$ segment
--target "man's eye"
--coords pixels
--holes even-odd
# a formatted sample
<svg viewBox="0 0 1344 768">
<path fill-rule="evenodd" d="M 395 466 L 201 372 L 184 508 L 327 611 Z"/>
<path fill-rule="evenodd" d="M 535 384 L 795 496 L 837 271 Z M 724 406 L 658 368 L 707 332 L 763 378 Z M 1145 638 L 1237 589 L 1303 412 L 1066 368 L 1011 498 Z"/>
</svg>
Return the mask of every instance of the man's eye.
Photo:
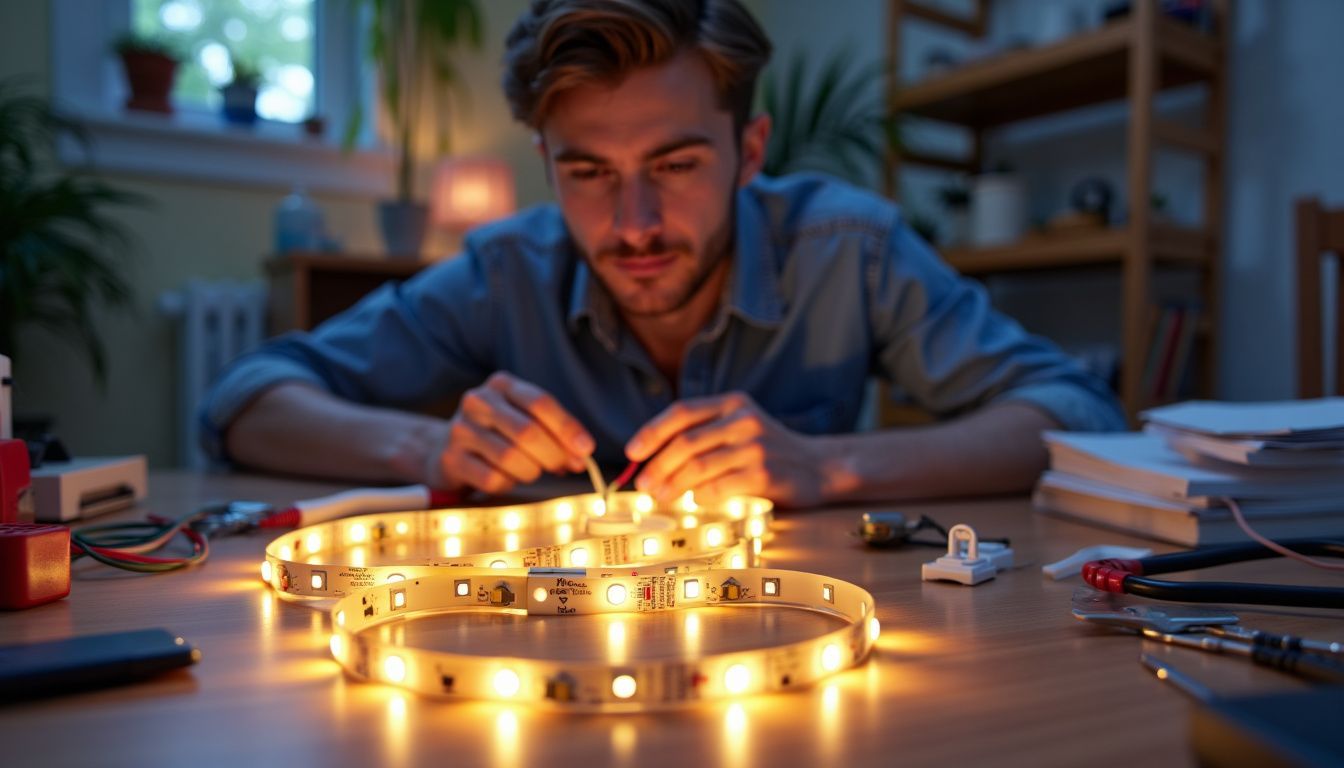
<svg viewBox="0 0 1344 768">
<path fill-rule="evenodd" d="M 606 169 L 598 167 L 577 167 L 571 169 L 568 173 L 569 177 L 574 180 L 581 181 L 594 180 L 599 178 L 606 173 Z"/>
<path fill-rule="evenodd" d="M 663 164 L 662 168 L 665 172 L 676 175 L 688 173 L 696 169 L 699 165 L 698 161 L 690 158 L 685 160 L 670 161 Z"/>
</svg>

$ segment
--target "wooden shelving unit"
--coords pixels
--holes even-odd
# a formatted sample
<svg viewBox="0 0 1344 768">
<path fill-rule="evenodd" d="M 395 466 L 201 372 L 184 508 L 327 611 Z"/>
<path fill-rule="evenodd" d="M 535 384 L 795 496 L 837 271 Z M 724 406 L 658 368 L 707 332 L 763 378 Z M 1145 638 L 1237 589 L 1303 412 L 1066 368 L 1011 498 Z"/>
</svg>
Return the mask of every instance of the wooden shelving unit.
<svg viewBox="0 0 1344 768">
<path fill-rule="evenodd" d="M 1101 265 L 1118 268 L 1121 275 L 1121 397 L 1131 418 L 1150 404 L 1141 391 L 1142 361 L 1146 359 L 1153 269 L 1169 265 L 1196 268 L 1200 274 L 1200 298 L 1205 318 L 1217 318 L 1223 199 L 1223 168 L 1226 85 L 1226 32 L 1230 27 L 1230 0 L 1212 0 L 1216 31 L 1210 35 L 1160 13 L 1155 0 L 1135 0 L 1129 16 L 1092 31 L 1042 47 L 1004 52 L 915 84 L 902 85 L 896 76 L 887 100 L 893 113 L 917 116 L 970 129 L 971 149 L 966 157 L 945 157 L 909 151 L 888 158 L 887 191 L 895 191 L 902 162 L 972 173 L 981 169 L 985 136 L 993 130 L 1018 121 L 1119 100 L 1128 103 L 1126 150 L 1128 223 L 1123 227 L 1056 236 L 1033 235 L 1003 247 L 946 250 L 943 257 L 963 274 L 985 276 L 1002 273 Z M 1178 228 L 1154 222 L 1150 206 L 1153 154 L 1159 145 L 1194 153 L 1205 161 L 1203 213 L 1198 229 Z M 978 0 L 972 17 L 959 17 L 913 0 L 889 0 L 888 61 L 899 62 L 901 30 L 911 18 L 977 37 L 986 35 L 990 0 Z M 1206 85 L 1201 127 L 1194 128 L 1157 117 L 1152 100 L 1158 92 L 1195 83 Z M 1215 323 L 1205 322 L 1200 337 L 1199 391 L 1212 396 L 1216 366 Z"/>
</svg>

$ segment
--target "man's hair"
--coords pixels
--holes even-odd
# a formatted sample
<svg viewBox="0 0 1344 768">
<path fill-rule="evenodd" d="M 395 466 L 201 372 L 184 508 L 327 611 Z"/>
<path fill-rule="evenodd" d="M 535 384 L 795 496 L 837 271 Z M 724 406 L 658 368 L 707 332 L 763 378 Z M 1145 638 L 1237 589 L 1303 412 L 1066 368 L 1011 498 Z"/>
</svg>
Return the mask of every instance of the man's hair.
<svg viewBox="0 0 1344 768">
<path fill-rule="evenodd" d="M 686 50 L 699 53 L 712 72 L 720 106 L 731 113 L 737 128 L 749 118 L 756 79 L 771 54 L 771 44 L 758 23 L 738 0 L 534 0 L 506 37 L 503 88 L 515 119 L 539 130 L 555 97 L 566 90 L 585 85 L 615 85 L 636 69 L 664 63 Z"/>
</svg>

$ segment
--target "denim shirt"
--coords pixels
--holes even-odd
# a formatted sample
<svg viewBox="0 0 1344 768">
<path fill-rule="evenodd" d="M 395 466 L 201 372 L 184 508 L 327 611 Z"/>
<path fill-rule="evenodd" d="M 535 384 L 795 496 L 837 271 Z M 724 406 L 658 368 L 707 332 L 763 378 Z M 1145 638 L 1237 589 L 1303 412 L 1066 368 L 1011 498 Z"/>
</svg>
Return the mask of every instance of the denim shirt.
<svg viewBox="0 0 1344 768">
<path fill-rule="evenodd" d="M 955 274 L 902 220 L 897 205 L 824 176 L 798 175 L 774 179 L 761 176 L 738 192 L 732 275 L 716 314 L 687 347 L 677 382 L 667 380 L 623 323 L 610 297 L 574 249 L 557 206 L 541 205 L 468 235 L 463 254 L 434 265 L 402 283 L 383 286 L 310 333 L 290 332 L 235 360 L 215 384 L 203 408 L 207 449 L 222 457 L 222 432 L 244 406 L 266 389 L 285 381 L 305 381 L 349 400 L 411 410 L 479 386 L 493 371 L 505 371 L 546 389 L 594 435 L 600 463 L 618 464 L 626 442 L 642 425 L 677 400 L 742 390 L 783 425 L 809 435 L 855 431 L 868 378 L 876 375 L 892 382 L 918 405 L 943 418 L 997 401 L 1028 401 L 1074 431 L 1124 429 L 1124 416 L 1107 388 L 1052 345 L 991 308 L 984 288 Z"/>
</svg>

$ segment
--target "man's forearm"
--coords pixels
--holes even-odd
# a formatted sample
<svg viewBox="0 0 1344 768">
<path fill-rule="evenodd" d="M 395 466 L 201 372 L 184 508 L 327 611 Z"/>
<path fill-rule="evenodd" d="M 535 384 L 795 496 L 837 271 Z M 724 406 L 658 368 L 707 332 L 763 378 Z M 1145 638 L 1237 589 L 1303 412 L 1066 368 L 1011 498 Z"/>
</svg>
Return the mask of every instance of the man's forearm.
<svg viewBox="0 0 1344 768">
<path fill-rule="evenodd" d="M 824 450 L 832 459 L 826 496 L 833 502 L 978 495 L 1026 491 L 1048 464 L 1048 456 L 1040 436 L 1042 431 L 1060 426 L 1045 413 L 1025 403 L 1007 402 L 973 412 L 959 419 L 930 426 L 822 438 L 827 444 Z"/>
<path fill-rule="evenodd" d="M 448 422 L 427 416 L 351 403 L 308 385 L 287 382 L 263 393 L 238 414 L 226 432 L 226 445 L 231 459 L 247 466 L 281 472 L 371 482 L 424 482 L 429 454 L 442 448 Z"/>
</svg>

